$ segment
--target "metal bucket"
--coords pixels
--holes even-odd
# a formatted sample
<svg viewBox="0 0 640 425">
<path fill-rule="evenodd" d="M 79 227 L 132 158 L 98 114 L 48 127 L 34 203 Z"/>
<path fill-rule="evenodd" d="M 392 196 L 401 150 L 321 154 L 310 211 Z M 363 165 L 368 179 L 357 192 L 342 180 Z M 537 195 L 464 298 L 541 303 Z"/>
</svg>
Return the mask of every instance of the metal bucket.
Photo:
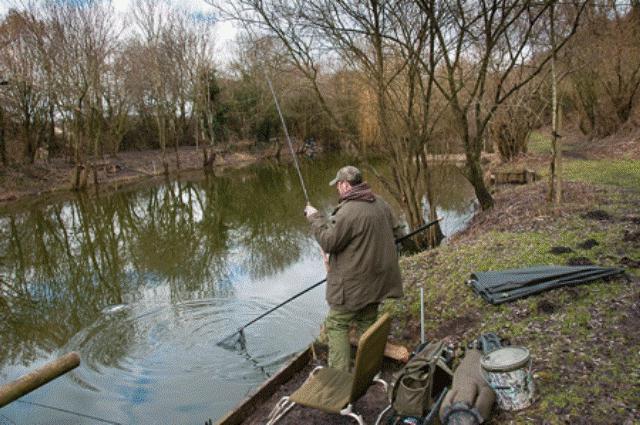
<svg viewBox="0 0 640 425">
<path fill-rule="evenodd" d="M 531 370 L 532 361 L 529 350 L 524 347 L 504 347 L 483 356 L 480 362 L 482 375 L 489 385 L 496 393 L 498 406 L 503 410 L 514 411 L 524 409 L 532 404 L 534 397 L 534 385 Z"/>
</svg>

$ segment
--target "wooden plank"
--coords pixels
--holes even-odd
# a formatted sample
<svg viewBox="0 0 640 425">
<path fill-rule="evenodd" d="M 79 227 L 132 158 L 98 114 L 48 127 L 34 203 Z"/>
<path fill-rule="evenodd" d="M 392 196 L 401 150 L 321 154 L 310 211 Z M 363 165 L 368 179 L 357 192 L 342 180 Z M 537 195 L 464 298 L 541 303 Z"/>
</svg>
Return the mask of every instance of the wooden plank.
<svg viewBox="0 0 640 425">
<path fill-rule="evenodd" d="M 384 356 L 393 360 L 403 363 L 407 363 L 409 359 L 410 354 L 407 348 L 403 346 L 394 344 L 387 342 L 385 347 Z M 350 338 L 350 342 L 352 346 L 357 347 L 358 341 L 355 336 L 351 335 Z"/>
<path fill-rule="evenodd" d="M 525 184 L 533 182 L 537 180 L 538 178 L 537 174 L 533 171 L 528 169 L 522 169 L 524 170 L 506 171 L 498 171 L 493 173 L 493 177 L 495 181 L 495 184 Z"/>
<path fill-rule="evenodd" d="M 273 376 L 265 382 L 251 395 L 247 397 L 223 417 L 216 422 L 216 425 L 236 425 L 240 424 L 254 411 L 256 406 L 269 398 L 278 388 L 308 364 L 312 357 L 312 348 L 310 346 L 282 368 Z"/>
<path fill-rule="evenodd" d="M 387 357 L 403 363 L 407 363 L 409 359 L 410 354 L 407 348 L 403 346 L 391 344 L 392 343 L 386 343 L 384 355 Z"/>
<path fill-rule="evenodd" d="M 25 395 L 39 387 L 75 368 L 80 364 L 80 358 L 79 354 L 75 352 L 71 352 L 32 371 L 9 383 L 5 384 L 0 387 L 0 408 L 11 402 Z"/>
</svg>

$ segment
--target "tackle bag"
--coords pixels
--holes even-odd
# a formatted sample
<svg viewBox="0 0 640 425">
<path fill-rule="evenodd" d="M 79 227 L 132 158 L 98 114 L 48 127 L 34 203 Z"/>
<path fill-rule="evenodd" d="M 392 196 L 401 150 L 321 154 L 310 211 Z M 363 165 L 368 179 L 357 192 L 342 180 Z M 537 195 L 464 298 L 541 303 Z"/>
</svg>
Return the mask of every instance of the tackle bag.
<svg viewBox="0 0 640 425">
<path fill-rule="evenodd" d="M 444 358 L 446 349 L 445 344 L 441 341 L 433 341 L 413 356 L 405 366 L 397 373 L 389 390 L 389 397 L 392 408 L 397 415 L 421 417 L 433 406 L 436 400 L 443 390 L 451 385 L 453 374 L 451 370 L 447 365 Z"/>
</svg>

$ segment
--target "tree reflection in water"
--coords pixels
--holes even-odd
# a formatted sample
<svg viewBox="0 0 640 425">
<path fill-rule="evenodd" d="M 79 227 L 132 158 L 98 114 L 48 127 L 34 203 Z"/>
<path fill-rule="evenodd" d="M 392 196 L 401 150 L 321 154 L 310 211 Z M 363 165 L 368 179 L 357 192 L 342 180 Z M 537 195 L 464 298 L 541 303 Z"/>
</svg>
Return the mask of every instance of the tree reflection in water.
<svg viewBox="0 0 640 425">
<path fill-rule="evenodd" d="M 119 409 L 144 401 L 151 408 L 182 409 L 197 402 L 189 394 L 169 400 L 157 389 L 187 379 L 192 387 L 207 388 L 211 384 L 199 377 L 226 367 L 224 378 L 235 373 L 245 376 L 238 388 L 225 385 L 219 409 L 226 409 L 235 401 L 224 398 L 241 397 L 261 376 L 249 375 L 241 357 L 236 366 L 222 353 L 214 351 L 213 342 L 231 330 L 220 328 L 239 325 L 280 301 L 325 276 L 317 247 L 302 214 L 304 200 L 294 168 L 269 164 L 225 172 L 222 176 L 199 176 L 152 186 L 140 186 L 107 194 L 79 194 L 52 202 L 43 201 L 0 213 L 0 374 L 10 378 L 20 371 L 65 349 L 80 349 L 84 368 L 70 376 L 76 386 L 99 393 Z M 283 340 L 266 333 L 258 337 L 257 332 L 290 332 L 290 320 L 311 321 L 310 305 L 325 306 L 321 298 L 314 304 L 303 298 L 289 310 L 255 327 L 252 343 L 266 345 L 257 354 L 262 363 L 276 367 L 286 353 L 299 349 L 297 341 Z M 344 161 L 331 159 L 301 165 L 314 206 L 327 211 L 337 202 L 335 188 L 326 185 Z M 450 216 L 465 214 L 471 192 L 455 179 L 455 171 L 443 176 L 442 195 L 436 198 L 440 209 Z M 212 396 L 203 391 L 202 411 L 209 411 Z M 389 199 L 373 180 L 374 190 Z M 133 417 L 142 417 L 149 412 L 142 410 Z M 316 329 L 318 324 L 306 323 Z"/>
<path fill-rule="evenodd" d="M 79 194 L 72 199 L 8 214 L 0 219 L 1 291 L 0 311 L 4 320 L 0 321 L 0 365 L 16 363 L 28 364 L 37 358 L 39 351 L 50 352 L 64 345 L 76 332 L 95 321 L 106 306 L 132 303 L 141 297 L 141 291 L 152 286 L 168 285 L 171 302 L 232 295 L 235 277 L 257 279 L 280 271 L 298 260 L 302 247 L 308 244 L 308 232 L 300 214 L 300 201 L 295 198 L 289 176 L 278 166 L 264 166 L 236 172 L 220 177 L 208 176 L 202 181 L 178 181 L 158 186 L 97 196 Z"/>
</svg>

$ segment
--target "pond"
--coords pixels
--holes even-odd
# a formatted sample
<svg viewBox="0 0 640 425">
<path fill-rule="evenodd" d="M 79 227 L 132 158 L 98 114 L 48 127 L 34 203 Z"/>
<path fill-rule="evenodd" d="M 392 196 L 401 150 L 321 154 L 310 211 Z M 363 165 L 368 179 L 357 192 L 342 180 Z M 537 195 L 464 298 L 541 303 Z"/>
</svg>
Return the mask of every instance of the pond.
<svg viewBox="0 0 640 425">
<path fill-rule="evenodd" d="M 13 206 L 0 212 L 0 382 L 8 382 L 69 351 L 78 351 L 83 361 L 78 368 L 0 410 L 0 424 L 26 423 L 33 424 L 109 423 L 136 424 L 202 423 L 209 418 L 217 419 L 316 337 L 327 309 L 322 285 L 246 329 L 247 353 L 242 353 L 215 345 L 222 338 L 285 299 L 325 277 L 318 246 L 310 236 L 309 227 L 302 214 L 304 200 L 295 169 L 289 165 L 261 164 L 212 176 L 195 175 L 168 182 L 146 183 L 107 193 L 67 195 L 64 199 L 44 199 Z M 473 213 L 472 191 L 456 169 L 443 169 L 438 199 L 445 235 L 459 229 Z M 312 204 L 328 211 L 336 202 L 335 189 L 327 185 L 343 162 L 329 158 L 301 163 Z M 391 200 L 375 183 L 374 190 Z"/>
</svg>

